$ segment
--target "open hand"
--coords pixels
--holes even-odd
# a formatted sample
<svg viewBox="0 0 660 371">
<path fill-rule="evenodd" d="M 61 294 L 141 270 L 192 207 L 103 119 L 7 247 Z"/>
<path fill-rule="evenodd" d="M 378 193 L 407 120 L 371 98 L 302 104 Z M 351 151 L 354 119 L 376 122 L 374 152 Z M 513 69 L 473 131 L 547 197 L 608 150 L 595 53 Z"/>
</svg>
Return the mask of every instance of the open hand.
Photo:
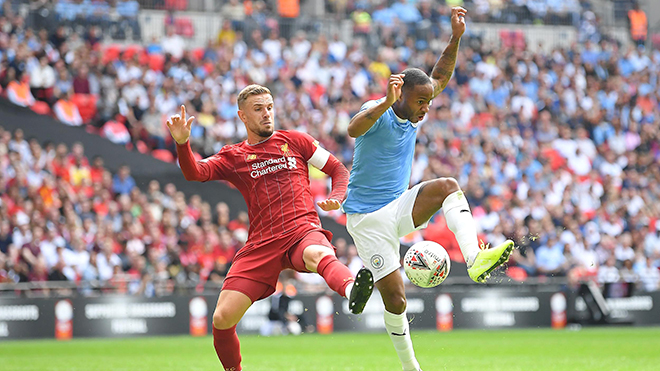
<svg viewBox="0 0 660 371">
<path fill-rule="evenodd" d="M 317 204 L 322 210 L 327 211 L 337 210 L 341 208 L 341 203 L 337 200 L 331 199 L 327 199 L 329 200 L 321 201 L 317 202 Z"/>
<path fill-rule="evenodd" d="M 186 110 L 184 105 L 181 105 L 181 113 L 171 116 L 170 120 L 167 121 L 167 126 L 170 132 L 173 139 L 179 144 L 183 144 L 187 142 L 190 136 L 191 130 L 191 126 L 195 116 L 191 116 L 190 118 L 186 119 Z"/>
</svg>

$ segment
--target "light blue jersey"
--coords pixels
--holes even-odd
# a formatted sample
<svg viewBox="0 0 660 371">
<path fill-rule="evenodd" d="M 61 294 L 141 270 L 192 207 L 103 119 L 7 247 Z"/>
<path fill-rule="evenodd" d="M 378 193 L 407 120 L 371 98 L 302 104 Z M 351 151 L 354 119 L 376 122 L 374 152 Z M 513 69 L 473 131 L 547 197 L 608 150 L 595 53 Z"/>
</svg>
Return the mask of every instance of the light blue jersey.
<svg viewBox="0 0 660 371">
<path fill-rule="evenodd" d="M 391 106 L 375 123 L 366 133 L 356 139 L 353 160 L 353 165 L 348 186 L 347 197 L 343 205 L 343 210 L 348 214 L 363 213 L 370 213 L 383 207 L 399 197 L 409 186 L 417 132 L 417 126 L 407 120 L 398 119 Z M 362 107 L 361 112 L 382 102 L 385 98 L 379 100 L 366 102 Z"/>
</svg>

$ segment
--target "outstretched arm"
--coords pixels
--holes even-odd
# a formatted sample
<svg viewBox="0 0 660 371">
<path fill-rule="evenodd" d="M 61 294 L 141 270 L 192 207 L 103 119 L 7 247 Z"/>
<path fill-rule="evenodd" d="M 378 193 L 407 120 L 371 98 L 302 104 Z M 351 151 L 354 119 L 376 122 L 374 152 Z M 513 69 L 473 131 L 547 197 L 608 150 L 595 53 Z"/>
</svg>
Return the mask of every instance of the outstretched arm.
<svg viewBox="0 0 660 371">
<path fill-rule="evenodd" d="M 190 146 L 189 139 L 191 131 L 191 126 L 195 116 L 186 119 L 186 113 L 185 106 L 181 105 L 181 114 L 172 116 L 167 123 L 168 128 L 172 136 L 176 143 L 176 149 L 180 166 L 186 180 L 191 181 L 206 181 L 210 179 L 211 170 L 210 165 L 205 162 L 199 162 L 195 160 L 194 155 Z"/>
<path fill-rule="evenodd" d="M 345 166 L 333 155 L 331 154 L 325 166 L 321 170 L 332 178 L 332 189 L 328 199 L 317 203 L 321 209 L 325 211 L 336 210 L 341 207 L 341 203 L 345 200 L 349 178 L 349 172 Z"/>
<path fill-rule="evenodd" d="M 431 74 L 434 88 L 434 97 L 440 94 L 447 85 L 453 73 L 455 66 L 460 40 L 466 28 L 465 17 L 467 10 L 461 7 L 453 7 L 451 20 L 453 32 L 448 45 L 436 63 Z"/>
<path fill-rule="evenodd" d="M 339 209 L 346 196 L 347 187 L 349 179 L 349 172 L 346 168 L 336 157 L 320 146 L 316 148 L 313 156 L 307 161 L 311 164 L 330 176 L 332 180 L 332 189 L 330 194 L 326 200 L 317 202 L 317 204 L 322 210 L 327 211 L 335 210 Z"/>
<path fill-rule="evenodd" d="M 189 142 L 187 141 L 183 144 L 176 143 L 176 149 L 180 167 L 186 180 L 191 181 L 197 181 L 204 182 L 210 180 L 211 176 L 211 167 L 208 163 L 201 161 L 196 161 Z"/>
</svg>

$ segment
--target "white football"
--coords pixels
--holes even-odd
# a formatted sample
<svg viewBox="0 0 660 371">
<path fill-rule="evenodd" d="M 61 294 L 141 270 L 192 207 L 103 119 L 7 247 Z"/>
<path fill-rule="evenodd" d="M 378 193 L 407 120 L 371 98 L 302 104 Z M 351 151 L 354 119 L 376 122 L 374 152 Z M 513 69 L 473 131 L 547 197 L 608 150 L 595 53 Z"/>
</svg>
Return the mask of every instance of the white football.
<svg viewBox="0 0 660 371">
<path fill-rule="evenodd" d="M 437 286 L 443 282 L 449 274 L 450 268 L 450 259 L 448 254 L 444 247 L 437 243 L 430 241 L 421 241 L 409 248 L 404 257 L 404 270 L 409 280 L 417 286 L 424 288 L 428 288 Z"/>
</svg>

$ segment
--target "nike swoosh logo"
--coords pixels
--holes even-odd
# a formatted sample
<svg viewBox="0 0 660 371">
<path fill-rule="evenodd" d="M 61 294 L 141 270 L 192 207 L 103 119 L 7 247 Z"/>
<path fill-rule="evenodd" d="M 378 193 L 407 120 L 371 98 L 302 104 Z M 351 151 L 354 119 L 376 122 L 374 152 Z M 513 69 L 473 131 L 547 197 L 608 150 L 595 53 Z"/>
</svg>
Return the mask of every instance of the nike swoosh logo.
<svg viewBox="0 0 660 371">
<path fill-rule="evenodd" d="M 402 334 L 391 332 L 392 335 L 399 336 L 405 336 L 406 334 L 405 330 Z"/>
<path fill-rule="evenodd" d="M 464 209 L 459 212 L 461 213 L 465 212 L 469 213 L 471 211 Z"/>
</svg>

